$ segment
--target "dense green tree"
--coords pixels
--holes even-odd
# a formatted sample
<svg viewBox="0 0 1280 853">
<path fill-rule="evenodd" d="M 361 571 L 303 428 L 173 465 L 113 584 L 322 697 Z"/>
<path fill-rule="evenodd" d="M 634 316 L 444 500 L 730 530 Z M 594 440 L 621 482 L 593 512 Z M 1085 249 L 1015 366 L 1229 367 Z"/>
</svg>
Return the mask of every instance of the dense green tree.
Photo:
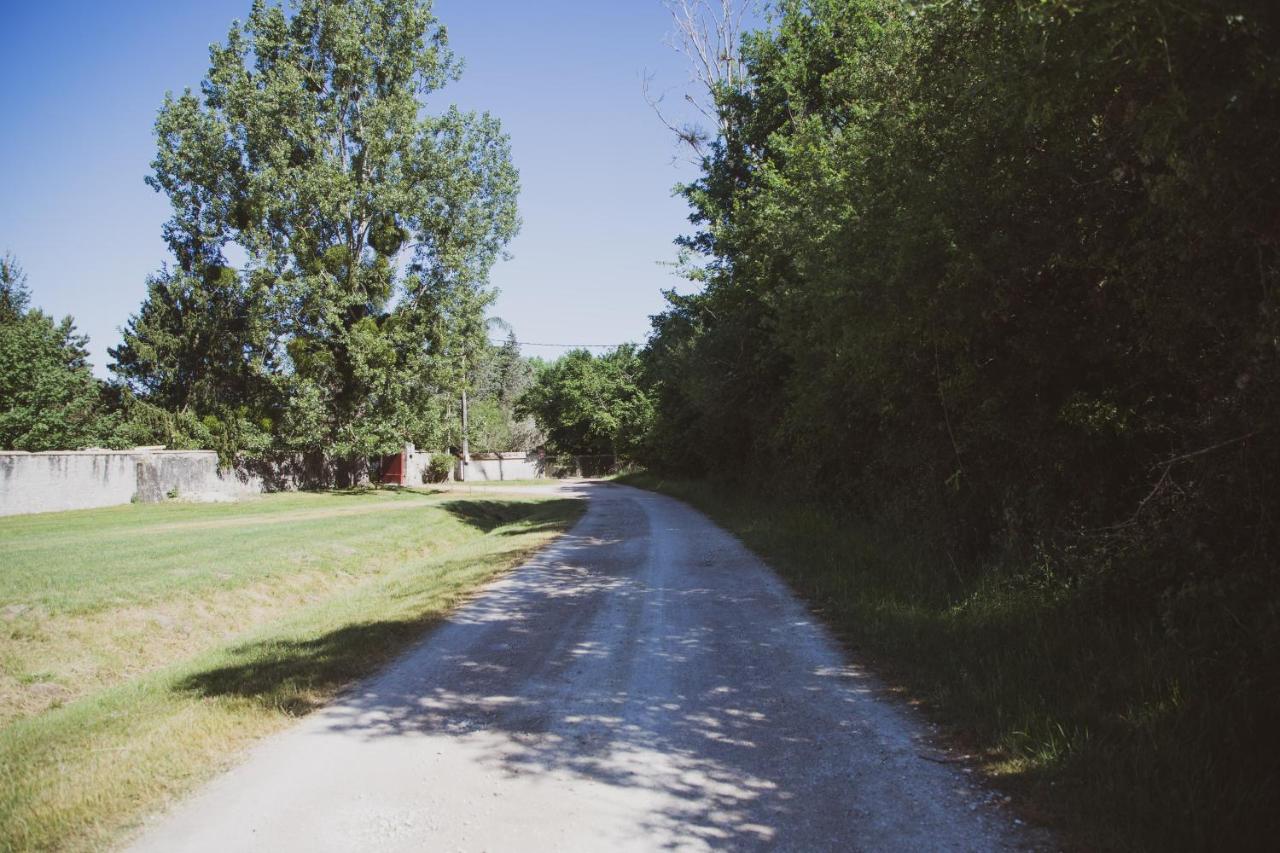
<svg viewBox="0 0 1280 853">
<path fill-rule="evenodd" d="M 653 413 L 652 401 L 643 383 L 643 369 L 636 347 L 625 345 L 599 356 L 582 349 L 571 351 L 559 359 L 543 366 L 521 401 L 520 410 L 533 415 L 547 436 L 550 448 L 557 453 L 581 455 L 613 455 L 623 459 L 635 459 L 648 433 Z"/>
<path fill-rule="evenodd" d="M 506 138 L 494 118 L 450 109 L 436 116 L 424 112 L 422 99 L 456 77 L 459 67 L 426 0 L 299 0 L 290 11 L 258 0 L 244 25 L 234 24 L 225 43 L 211 47 L 211 67 L 199 93 L 167 98 L 156 123 L 158 150 L 149 184 L 168 195 L 174 212 L 164 231 L 178 268 L 152 280 L 147 304 L 131 323 L 124 346 L 114 352 L 121 375 L 168 406 L 191 405 L 205 412 L 240 407 L 270 418 L 283 446 L 353 457 L 391 450 L 406 439 L 429 445 L 441 436 L 445 391 L 456 391 L 465 373 L 466 352 L 482 343 L 488 269 L 516 229 L 517 179 Z M 234 245 L 249 258 L 242 272 L 230 270 L 226 250 Z"/>
<path fill-rule="evenodd" d="M 154 404 L 172 411 L 187 409 L 200 412 L 213 412 L 239 406 L 263 408 L 265 416 L 274 402 L 270 380 L 274 363 L 270 319 L 265 306 L 266 291 L 247 292 L 238 273 L 228 266 L 204 266 L 198 273 L 167 269 L 149 279 L 146 297 L 139 313 L 131 317 L 123 331 L 123 344 L 108 351 L 115 360 L 110 369 L 137 393 Z"/>
<path fill-rule="evenodd" d="M 29 308 L 30 296 L 24 272 L 14 258 L 7 255 L 0 259 L 0 448 L 33 451 L 84 448 L 102 440 L 103 422 L 101 391 L 87 361 L 87 337 L 76 333 L 71 316 L 58 322 L 38 309 Z"/>
<path fill-rule="evenodd" d="M 671 299 L 646 359 L 658 392 L 663 456 L 677 458 L 681 436 L 693 436 L 703 462 L 766 458 L 815 483 L 832 472 L 831 453 L 848 462 L 831 486 L 880 507 L 880 486 L 908 489 L 951 521 L 951 542 L 971 554 L 1002 538 L 1070 523 L 1101 525 L 1127 520 L 1159 480 L 1156 498 L 1187 497 L 1161 478 L 1162 461 L 1221 445 L 1225 453 L 1193 457 L 1197 466 L 1240 462 L 1239 475 L 1261 470 L 1239 454 L 1267 454 L 1266 442 L 1251 441 L 1277 404 L 1274 222 L 1277 11 L 1258 1 L 1222 16 L 1210 2 L 1173 7 L 1159 0 L 1082 11 L 1059 1 L 1020 6 L 997 2 L 902 5 L 878 0 L 781 3 L 776 31 L 747 38 L 745 84 L 717 92 L 723 131 L 704 162 L 704 176 L 686 189 L 698 230 L 683 242 L 705 258 L 702 293 Z M 1228 511 L 1214 536 L 1227 536 L 1239 517 Z M 1272 539 L 1261 526 L 1250 528 L 1249 547 Z M 1206 497 L 1215 476 L 1188 476 Z M 1209 524 L 1215 502 L 1205 501 L 1198 518 Z"/>
<path fill-rule="evenodd" d="M 701 263 L 696 296 L 670 296 L 644 357 L 658 412 L 648 459 L 655 466 L 772 474 L 771 487 L 812 494 L 935 550 L 937 587 L 965 590 L 994 565 L 1045 565 L 1034 578 L 991 575 L 986 588 L 1046 584 L 1060 606 L 1087 609 L 1097 631 L 1156 632 L 1181 649 L 1180 674 L 1142 700 L 1173 709 L 1158 725 L 1120 724 L 1135 693 L 1108 693 L 1109 709 L 1079 723 L 1136 753 L 1200 730 L 1204 769 L 1167 761 L 1158 783 L 1176 813 L 1201 817 L 1143 826 L 1148 838 L 1192 846 L 1259 831 L 1278 795 L 1273 768 L 1237 745 L 1268 734 L 1256 724 L 1280 706 L 1263 673 L 1277 664 L 1276 592 L 1280 587 L 1280 446 L 1274 439 L 1280 377 L 1280 6 L 1266 0 L 1115 3 L 855 0 L 791 0 L 777 4 L 773 30 L 746 38 L 741 85 L 716 89 L 721 134 L 706 150 L 701 177 L 685 188 L 696 230 L 682 243 Z M 1129 769 L 1115 762 L 1089 782 L 1113 782 Z M 1183 697 L 1232 694 L 1225 705 Z"/>
<path fill-rule="evenodd" d="M 7 253 L 0 257 L 0 322 L 9 323 L 15 322 L 27 313 L 30 302 L 30 293 L 26 281 L 26 275 L 16 258 Z"/>
<path fill-rule="evenodd" d="M 534 368 L 521 354 L 514 331 L 509 331 L 506 340 L 500 345 L 491 347 L 482 367 L 477 389 L 480 395 L 494 400 L 504 408 L 513 409 L 534 380 Z"/>
<path fill-rule="evenodd" d="M 504 344 L 487 346 L 479 352 L 471 384 L 474 391 L 471 401 L 469 416 L 470 449 L 475 452 L 495 452 L 531 450 L 541 442 L 541 434 L 531 416 L 518 409 L 518 403 L 534 381 L 535 369 L 532 363 L 522 356 L 513 331 L 509 330 Z"/>
</svg>

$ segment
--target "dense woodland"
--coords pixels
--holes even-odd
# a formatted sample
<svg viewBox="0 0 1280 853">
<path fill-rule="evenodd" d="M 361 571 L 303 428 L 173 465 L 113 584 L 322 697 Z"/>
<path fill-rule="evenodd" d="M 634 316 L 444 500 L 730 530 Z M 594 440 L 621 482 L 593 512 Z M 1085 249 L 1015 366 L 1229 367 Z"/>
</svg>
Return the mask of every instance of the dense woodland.
<svg viewBox="0 0 1280 853">
<path fill-rule="evenodd" d="M 1063 758 L 1132 824 L 1116 835 L 1176 846 L 1275 838 L 1280 766 L 1274 723 L 1280 716 L 1280 435 L 1280 6 L 1268 0 L 1134 0 L 1124 3 L 853 0 L 779 3 L 771 28 L 744 39 L 745 78 L 715 91 L 721 129 L 702 160 L 702 176 L 684 189 L 696 229 L 683 241 L 702 289 L 693 296 L 670 294 L 645 355 L 657 412 L 644 459 L 666 472 L 751 472 L 760 487 L 798 499 L 810 498 L 929 549 L 942 605 L 961 618 L 1001 595 L 1040 612 L 1032 629 L 1008 620 L 1006 643 L 1028 642 L 1031 631 L 1066 630 L 1072 646 L 1041 662 L 1078 693 L 1037 721 L 1017 707 L 990 708 L 991 732 L 1013 743 L 1010 718 L 1032 732 L 1027 749 L 1066 739 Z M 1003 676 L 993 667 L 969 679 L 987 684 Z"/>
</svg>

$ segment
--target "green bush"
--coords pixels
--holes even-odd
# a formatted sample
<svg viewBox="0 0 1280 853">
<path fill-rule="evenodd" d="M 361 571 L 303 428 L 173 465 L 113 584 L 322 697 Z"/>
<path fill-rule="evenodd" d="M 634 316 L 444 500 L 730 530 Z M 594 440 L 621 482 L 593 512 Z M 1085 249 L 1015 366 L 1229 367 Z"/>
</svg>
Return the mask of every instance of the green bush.
<svg viewBox="0 0 1280 853">
<path fill-rule="evenodd" d="M 423 473 L 424 483 L 438 483 L 445 482 L 453 471 L 456 459 L 451 455 L 446 453 L 431 454 L 427 467 Z"/>
</svg>

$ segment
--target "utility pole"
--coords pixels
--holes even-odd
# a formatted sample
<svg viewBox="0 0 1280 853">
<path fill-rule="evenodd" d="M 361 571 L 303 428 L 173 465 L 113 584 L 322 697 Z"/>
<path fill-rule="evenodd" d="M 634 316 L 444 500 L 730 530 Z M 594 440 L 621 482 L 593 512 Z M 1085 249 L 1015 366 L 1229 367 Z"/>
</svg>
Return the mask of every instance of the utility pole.
<svg viewBox="0 0 1280 853">
<path fill-rule="evenodd" d="M 462 353 L 461 392 L 461 410 L 462 432 L 461 441 L 462 463 L 460 471 L 460 481 L 467 481 L 468 468 L 470 460 L 468 434 L 468 400 L 466 388 L 467 382 L 467 354 L 465 348 Z"/>
<path fill-rule="evenodd" d="M 467 393 L 464 385 L 461 396 L 462 438 L 462 455 L 461 480 L 465 482 L 467 478 L 468 468 L 470 460 L 469 455 L 468 430 L 468 404 Z"/>
</svg>

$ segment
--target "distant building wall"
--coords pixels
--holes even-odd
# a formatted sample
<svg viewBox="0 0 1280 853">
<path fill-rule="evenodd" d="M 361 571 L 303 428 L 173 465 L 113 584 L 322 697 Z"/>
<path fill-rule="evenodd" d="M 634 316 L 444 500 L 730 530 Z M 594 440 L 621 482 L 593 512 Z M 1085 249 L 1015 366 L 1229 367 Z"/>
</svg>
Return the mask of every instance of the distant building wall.
<svg viewBox="0 0 1280 853">
<path fill-rule="evenodd" d="M 138 502 L 157 502 L 172 497 L 201 501 L 231 500 L 239 495 L 263 491 L 262 481 L 248 478 L 242 481 L 229 472 L 225 474 L 219 470 L 217 455 L 214 451 L 177 451 L 148 448 L 121 451 L 97 450 L 32 453 L 0 451 L 0 516 L 104 507 Z"/>
<path fill-rule="evenodd" d="M 491 481 L 532 479 L 545 477 L 545 465 L 543 457 L 535 451 L 472 455 L 470 464 L 466 466 L 465 476 L 461 471 L 463 462 L 458 461 L 456 477 L 472 481 Z"/>
</svg>

